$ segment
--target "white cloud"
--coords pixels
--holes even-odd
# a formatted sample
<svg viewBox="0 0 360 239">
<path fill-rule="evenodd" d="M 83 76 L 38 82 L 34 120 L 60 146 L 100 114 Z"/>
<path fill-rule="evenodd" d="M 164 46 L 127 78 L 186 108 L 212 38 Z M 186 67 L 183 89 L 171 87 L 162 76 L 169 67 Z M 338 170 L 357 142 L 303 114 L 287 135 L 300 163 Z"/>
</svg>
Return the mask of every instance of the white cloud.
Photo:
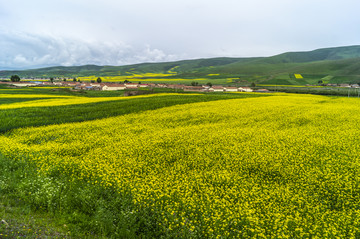
<svg viewBox="0 0 360 239">
<path fill-rule="evenodd" d="M 115 0 L 54 0 L 50 1 L 38 0 L 29 1 L 17 0 L 8 1 L 0 0 L 0 67 L 28 67 L 52 64 L 72 65 L 89 64 L 117 64 L 140 63 L 144 61 L 162 61 L 178 59 L 223 56 L 241 57 L 273 55 L 289 51 L 311 50 L 324 47 L 360 44 L 360 39 L 358 10 L 360 6 L 360 1 L 354 0 L 331 1 L 325 0 L 305 0 L 301 1 L 289 0 L 255 0 L 251 1 L 231 0 L 130 0 L 119 1 Z"/>
<path fill-rule="evenodd" d="M 2 50 L 0 53 L 0 68 L 24 68 L 41 67 L 59 65 L 67 66 L 91 64 L 102 65 L 120 65 L 137 63 L 142 62 L 153 62 L 177 60 L 180 59 L 177 56 L 166 53 L 160 49 L 155 49 L 147 44 L 141 47 L 132 46 L 123 42 L 113 42 L 85 41 L 49 36 L 43 36 L 21 33 L 7 32 L 9 33 L 0 33 L 0 46 Z"/>
<path fill-rule="evenodd" d="M 20 54 L 19 54 L 15 56 L 13 61 L 15 62 L 13 63 L 23 64 L 27 62 L 27 59 L 23 56 Z"/>
</svg>

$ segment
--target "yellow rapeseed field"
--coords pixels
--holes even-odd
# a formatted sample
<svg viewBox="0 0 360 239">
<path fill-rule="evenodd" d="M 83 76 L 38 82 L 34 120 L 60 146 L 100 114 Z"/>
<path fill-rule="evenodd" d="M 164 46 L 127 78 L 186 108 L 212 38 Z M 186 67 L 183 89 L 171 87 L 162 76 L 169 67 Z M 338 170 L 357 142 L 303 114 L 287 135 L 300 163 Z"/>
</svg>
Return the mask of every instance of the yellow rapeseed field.
<svg viewBox="0 0 360 239">
<path fill-rule="evenodd" d="M 179 66 L 176 66 L 167 71 L 168 73 L 176 75 L 174 74 L 177 74 L 177 72 L 173 70 L 177 70 L 175 69 L 179 68 Z"/>
<path fill-rule="evenodd" d="M 3 98 L 31 98 L 29 99 L 36 98 L 66 98 L 70 96 L 57 95 L 43 94 L 8 94 L 4 93 L 6 94 L 0 94 L 0 99 Z"/>
<path fill-rule="evenodd" d="M 172 72 L 170 71 L 167 73 L 136 73 L 126 72 L 126 75 L 120 75 L 120 72 L 118 76 L 105 76 L 101 77 L 102 80 L 108 82 L 114 82 L 123 81 L 127 80 L 134 81 L 140 80 L 143 81 L 149 78 L 154 78 L 160 80 L 161 78 L 176 75 L 176 72 Z M 96 76 L 88 76 L 84 77 L 79 77 L 77 78 L 81 81 L 96 81 L 98 77 Z"/>
<path fill-rule="evenodd" d="M 294 74 L 295 78 L 298 79 L 303 79 L 303 76 L 300 74 Z"/>
<path fill-rule="evenodd" d="M 160 225 L 164 231 L 185 230 L 208 238 L 229 237 L 258 238 L 357 238 L 360 234 L 360 209 L 359 205 L 360 187 L 360 132 L 360 100 L 307 95 L 280 95 L 245 99 L 236 99 L 181 105 L 100 120 L 32 128 L 17 129 L 0 137 L 0 151 L 9 158 L 33 160 L 44 175 L 56 169 L 72 175 L 74 180 L 85 179 L 107 187 L 116 187 L 119 192 L 128 191 L 132 193 L 134 203 L 141 207 L 147 207 L 159 213 L 163 219 Z"/>
<path fill-rule="evenodd" d="M 47 95 L 15 94 L 14 95 L 0 94 L 0 99 L 3 98 L 50 98 L 48 99 L 37 99 L 29 101 L 23 102 L 4 104 L 0 104 L 0 109 L 10 109 L 30 107 L 43 107 L 56 106 L 69 105 L 82 104 L 102 102 L 109 101 L 113 101 L 131 99 L 135 97 L 126 97 L 122 96 L 116 97 L 96 97 L 92 98 L 88 97 L 68 96 Z M 155 94 L 141 95 L 136 97 L 138 98 L 159 97 L 163 96 L 172 95 L 181 95 L 174 93 L 168 94 L 160 93 L 159 94 Z M 194 93 L 190 95 L 195 95 Z"/>
</svg>

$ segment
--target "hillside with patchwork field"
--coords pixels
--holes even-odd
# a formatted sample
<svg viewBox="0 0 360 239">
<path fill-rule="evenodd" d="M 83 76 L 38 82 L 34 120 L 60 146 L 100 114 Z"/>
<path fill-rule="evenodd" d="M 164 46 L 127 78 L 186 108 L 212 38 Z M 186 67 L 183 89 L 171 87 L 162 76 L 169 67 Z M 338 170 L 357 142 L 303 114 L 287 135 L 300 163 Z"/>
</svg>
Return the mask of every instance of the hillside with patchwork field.
<svg viewBox="0 0 360 239">
<path fill-rule="evenodd" d="M 0 71 L 0 77 L 5 78 L 17 74 L 24 78 L 77 77 L 82 77 L 89 80 L 99 77 L 103 77 L 108 80 L 120 82 L 126 80 L 140 82 L 138 81 L 155 82 L 188 82 L 192 80 L 201 82 L 205 80 L 217 84 L 241 84 L 245 85 L 250 83 L 280 85 L 298 85 L 315 84 L 320 81 L 324 81 L 334 84 L 348 83 L 349 84 L 360 83 L 360 46 L 346 46 L 348 47 L 325 48 L 307 52 L 291 52 L 269 57 L 237 58 L 214 58 L 206 59 L 186 60 L 174 62 L 154 63 L 145 63 L 133 65 L 117 66 L 101 66 L 91 65 L 66 67 L 62 66 L 58 66 L 47 68 L 17 71 Z M 298 80 L 293 74 L 300 74 L 304 77 Z"/>
</svg>

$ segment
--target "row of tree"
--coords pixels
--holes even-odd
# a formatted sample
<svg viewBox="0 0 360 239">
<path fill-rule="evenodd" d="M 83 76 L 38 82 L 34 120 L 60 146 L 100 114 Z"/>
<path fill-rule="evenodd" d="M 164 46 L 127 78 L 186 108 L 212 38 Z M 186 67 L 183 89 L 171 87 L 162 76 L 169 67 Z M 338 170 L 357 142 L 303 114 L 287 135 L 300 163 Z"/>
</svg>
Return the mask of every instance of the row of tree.
<svg viewBox="0 0 360 239">
<path fill-rule="evenodd" d="M 18 82 L 22 79 L 17 75 L 12 75 L 10 78 L 11 81 L 14 82 Z M 102 80 L 99 76 L 96 81 L 97 83 L 101 83 L 102 81 Z M 78 81 L 77 78 L 73 78 L 74 83 L 75 82 Z M 51 77 L 50 80 L 52 83 L 54 80 L 54 78 Z M 65 77 L 63 81 L 66 81 Z"/>
<path fill-rule="evenodd" d="M 99 76 L 96 81 L 97 83 L 101 83 L 102 81 L 102 80 Z M 80 82 L 81 81 L 76 78 L 73 78 L 73 82 L 78 82 L 76 81 Z M 95 81 L 93 80 L 91 80 L 91 83 L 95 83 Z M 50 81 L 53 82 L 53 78 L 50 78 Z M 64 77 L 63 81 L 67 81 Z"/>
</svg>

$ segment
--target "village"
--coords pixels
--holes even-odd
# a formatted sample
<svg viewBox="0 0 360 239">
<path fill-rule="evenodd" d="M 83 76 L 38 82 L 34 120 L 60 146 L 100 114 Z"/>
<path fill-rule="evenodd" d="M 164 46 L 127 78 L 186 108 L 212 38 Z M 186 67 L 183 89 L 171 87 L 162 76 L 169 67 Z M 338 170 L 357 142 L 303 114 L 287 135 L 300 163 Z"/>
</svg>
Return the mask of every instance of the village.
<svg viewBox="0 0 360 239">
<path fill-rule="evenodd" d="M 166 88 L 181 92 L 260 92 L 264 93 L 271 92 L 267 89 L 257 87 L 239 86 L 233 86 L 213 85 L 209 83 L 200 85 L 196 84 L 195 85 L 156 83 L 140 83 L 142 82 L 135 83 L 126 81 L 121 83 L 109 82 L 95 82 L 97 81 L 84 82 L 73 80 L 65 80 L 33 79 L 22 79 L 21 81 L 15 82 L 9 81 L 4 79 L 0 79 L 0 84 L 5 84 L 11 87 L 17 88 L 28 87 L 65 87 L 69 88 L 73 91 L 107 91 L 130 90 L 142 90 L 158 88 Z M 336 88 L 351 88 L 358 89 L 360 88 L 359 84 L 321 84 L 321 86 Z M 313 85 L 305 85 L 305 87 L 310 87 Z"/>
<path fill-rule="evenodd" d="M 252 88 L 244 86 L 240 87 L 231 86 L 213 85 L 209 84 L 203 85 L 190 86 L 182 84 L 148 83 L 144 84 L 140 83 L 133 83 L 129 82 L 123 83 L 101 83 L 89 82 L 67 81 L 42 81 L 30 80 L 32 81 L 12 82 L 4 81 L 0 82 L 0 84 L 6 84 L 12 87 L 44 87 L 48 86 L 69 87 L 75 90 L 92 90 L 105 91 L 128 90 L 135 90 L 149 88 L 165 88 L 179 90 L 183 91 L 202 92 L 253 92 L 254 90 Z M 264 92 L 269 90 L 263 89 L 255 90 Z"/>
</svg>

